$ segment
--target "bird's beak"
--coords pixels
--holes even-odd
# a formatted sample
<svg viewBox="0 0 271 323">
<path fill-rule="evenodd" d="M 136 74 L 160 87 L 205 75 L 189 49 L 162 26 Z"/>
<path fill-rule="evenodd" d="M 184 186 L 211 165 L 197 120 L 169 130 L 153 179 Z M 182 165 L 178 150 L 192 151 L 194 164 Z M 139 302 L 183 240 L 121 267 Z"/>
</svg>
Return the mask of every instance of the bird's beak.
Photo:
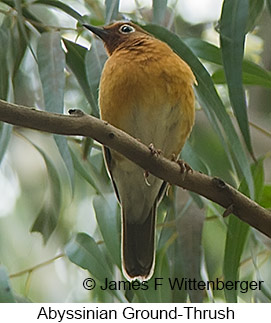
<svg viewBox="0 0 271 323">
<path fill-rule="evenodd" d="M 107 40 L 106 39 L 108 35 L 108 31 L 103 28 L 97 27 L 91 25 L 85 24 L 83 24 L 83 26 L 91 31 L 96 35 L 103 40 Z"/>
</svg>

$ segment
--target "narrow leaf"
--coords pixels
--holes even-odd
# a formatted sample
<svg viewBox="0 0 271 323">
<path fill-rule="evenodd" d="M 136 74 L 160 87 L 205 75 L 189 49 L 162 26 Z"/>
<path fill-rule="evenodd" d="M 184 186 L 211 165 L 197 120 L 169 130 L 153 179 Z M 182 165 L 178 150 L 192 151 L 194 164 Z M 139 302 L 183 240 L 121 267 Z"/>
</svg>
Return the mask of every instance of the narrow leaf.
<svg viewBox="0 0 271 323">
<path fill-rule="evenodd" d="M 78 233 L 74 239 L 68 243 L 65 249 L 67 255 L 71 261 L 79 266 L 84 269 L 87 269 L 91 275 L 92 275 L 96 278 L 101 282 L 106 278 L 110 279 L 112 276 L 112 272 L 109 267 L 105 258 L 99 247 L 95 241 L 92 237 L 84 233 Z"/>
<path fill-rule="evenodd" d="M 203 40 L 196 38 L 187 38 L 183 40 L 186 45 L 191 49 L 196 56 L 205 60 L 216 64 L 221 65 L 223 64 L 222 60 L 221 49 L 214 45 Z"/>
<path fill-rule="evenodd" d="M 107 24 L 108 24 L 114 20 L 116 20 L 118 15 L 119 9 L 119 0 L 105 0 L 106 13 L 105 22 Z"/>
<path fill-rule="evenodd" d="M 87 160 L 83 160 L 80 156 L 80 151 L 76 150 L 72 147 L 70 150 L 71 155 L 73 162 L 75 170 L 93 187 L 96 192 L 96 193 L 101 195 L 105 193 L 106 193 L 106 189 L 102 179 L 101 178 L 97 172 L 97 170 L 93 167 L 91 163 L 90 164 Z"/>
<path fill-rule="evenodd" d="M 202 245 L 201 240 L 204 221 L 205 218 L 202 211 L 201 213 L 198 208 L 195 204 L 188 204 L 186 208 L 184 204 L 180 202 L 181 200 L 179 194 L 183 194 L 182 190 L 178 189 L 176 191 L 177 195 L 176 196 L 176 214 L 178 214 L 178 218 L 176 222 L 176 227 L 178 235 L 178 245 L 179 255 L 181 259 L 182 267 L 184 272 L 184 276 L 189 278 L 198 280 L 202 280 L 200 272 L 201 265 L 202 249 Z M 188 292 L 191 302 L 203 302 L 203 293 L 198 290 L 189 290 Z"/>
<path fill-rule="evenodd" d="M 240 261 L 245 245 L 249 231 L 249 225 L 242 221 L 234 215 L 230 215 L 229 218 L 227 235 L 225 247 L 224 260 L 223 270 L 224 274 L 224 280 L 225 282 L 229 281 L 233 282 L 239 280 L 239 267 Z M 234 289 L 230 290 L 225 289 L 224 291 L 227 302 L 232 303 L 236 303 L 237 301 L 238 290 Z"/>
<path fill-rule="evenodd" d="M 34 16 L 24 5 L 23 7 L 22 5 L 21 10 L 23 17 L 28 19 L 29 20 L 28 23 L 32 20 L 34 22 L 41 24 L 41 21 Z M 3 2 L 12 8 L 14 8 L 15 10 L 15 5 L 14 0 L 2 0 L 2 2 Z M 44 27 L 35 25 L 35 27 L 33 26 L 35 28 L 41 33 L 45 31 L 45 29 Z"/>
<path fill-rule="evenodd" d="M 40 77 L 42 84 L 44 97 L 45 107 L 47 111 L 51 112 L 62 113 L 63 111 L 64 98 L 65 76 L 64 72 L 65 64 L 65 55 L 63 50 L 61 47 L 61 37 L 59 32 L 47 32 L 42 34 L 39 40 L 37 52 L 38 65 L 39 69 Z"/>
<path fill-rule="evenodd" d="M 203 161 L 201 158 L 193 148 L 190 143 L 188 140 L 182 150 L 181 155 L 184 160 L 192 167 L 192 169 L 202 172 L 206 174 L 210 174 L 210 169 L 209 169 L 207 164 L 203 162 Z"/>
<path fill-rule="evenodd" d="M 185 44 L 189 46 L 192 50 L 195 55 L 209 62 L 219 65 L 223 66 L 221 54 L 221 49 L 212 44 L 197 38 L 188 38 L 184 40 Z M 259 85 L 267 87 L 270 87 L 271 81 L 271 73 L 253 62 L 244 59 L 242 64 L 243 78 L 243 83 L 250 85 L 250 84 Z M 218 69 L 212 76 L 215 83 L 220 84 L 226 83 L 225 73 L 223 69 Z"/>
<path fill-rule="evenodd" d="M 9 18 L 9 19 L 5 20 L 5 25 L 7 26 L 8 30 L 7 35 L 9 39 L 8 42 L 8 48 L 6 52 L 8 59 L 8 66 L 10 73 L 11 78 L 14 79 L 15 76 L 18 70 L 27 48 L 27 42 L 21 31 L 20 27 L 18 22 L 15 22 Z"/>
<path fill-rule="evenodd" d="M 92 114 L 95 116 L 99 116 L 99 112 L 97 108 L 97 104 L 91 91 L 87 78 L 85 66 L 85 57 L 87 52 L 86 48 L 77 44 L 66 39 L 62 39 L 67 49 L 66 56 L 67 63 L 77 79 L 92 109 Z"/>
<path fill-rule="evenodd" d="M 223 63 L 225 71 L 231 103 L 237 119 L 239 126 L 247 147 L 251 154 L 253 155 L 249 129 L 245 94 L 242 83 L 242 65 L 244 50 L 244 45 L 246 30 L 249 8 L 249 0 L 228 0 L 223 3 L 222 13 L 220 23 L 220 39 Z"/>
<path fill-rule="evenodd" d="M 271 16 L 271 0 L 266 0 L 267 2 L 267 6 L 269 10 Z"/>
<path fill-rule="evenodd" d="M 64 105 L 65 74 L 65 55 L 61 45 L 61 37 L 59 32 L 48 32 L 42 34 L 39 40 L 37 54 L 38 64 L 41 82 L 42 83 L 45 106 L 46 110 L 50 112 L 63 113 Z M 55 135 L 54 137 L 60 153 L 68 171 L 70 182 L 73 188 L 74 174 L 73 165 L 68 146 L 67 141 L 64 137 Z"/>
<path fill-rule="evenodd" d="M 91 275 L 101 283 L 104 284 L 105 279 L 113 280 L 113 269 L 109 266 L 105 257 L 99 246 L 92 237 L 84 233 L 78 233 L 75 238 L 70 241 L 65 248 L 65 251 L 70 261 L 74 263 L 84 269 L 88 270 Z M 123 295 L 119 290 L 109 290 L 113 295 L 117 297 L 120 302 L 125 302 L 127 301 Z M 100 289 L 96 280 L 96 288 Z M 98 294 L 101 291 L 97 291 Z"/>
<path fill-rule="evenodd" d="M 117 207 L 117 203 L 115 195 L 111 194 L 104 197 L 100 196 L 95 196 L 93 202 L 96 217 L 103 239 L 111 257 L 115 264 L 120 268 L 121 266 L 120 243 L 121 239 L 120 226 L 121 226 L 120 219 L 120 212 Z"/>
<path fill-rule="evenodd" d="M 265 76 L 264 77 L 256 72 L 255 74 L 246 73 L 244 70 L 242 77 L 243 77 L 243 84 L 248 85 L 256 85 L 268 88 L 271 88 L 271 76 L 268 74 Z M 218 69 L 213 73 L 212 78 L 215 84 L 224 84 L 226 83 L 226 79 L 224 71 L 224 69 Z"/>
<path fill-rule="evenodd" d="M 219 96 L 218 95 L 211 78 L 209 74 L 197 57 L 193 53 L 182 41 L 178 36 L 162 27 L 154 25 L 148 25 L 143 27 L 158 38 L 165 42 L 183 59 L 187 62 L 192 69 L 196 77 L 198 84 L 195 88 L 198 100 L 202 107 L 211 124 L 217 133 L 219 128 L 216 124 L 215 117 L 219 120 L 221 126 L 224 130 L 230 144 L 230 148 L 234 155 L 242 173 L 248 182 L 249 188 L 252 197 L 253 199 L 254 191 L 253 180 L 249 164 L 244 150 L 231 120 Z M 228 150 L 223 139 L 220 135 L 219 137 L 226 150 Z"/>
<path fill-rule="evenodd" d="M 72 193 L 74 190 L 74 167 L 72 157 L 69 148 L 68 143 L 66 137 L 59 135 L 54 135 L 54 138 L 56 142 L 58 148 L 62 158 L 65 164 L 66 168 L 68 172 L 70 184 L 71 185 Z"/>
<path fill-rule="evenodd" d="M 253 30 L 259 19 L 264 8 L 264 4 L 265 4 L 264 0 L 249 0 L 249 14 L 247 23 L 246 32 L 249 32 Z"/>
<path fill-rule="evenodd" d="M 8 66 L 7 51 L 3 50 L 0 50 L 0 62 L 1 66 L 0 71 L 0 99 L 1 99 L 7 100 L 8 88 L 9 75 Z M 0 30 L 0 48 L 6 48 L 8 41 L 8 30 L 6 26 L 2 24 Z"/>
<path fill-rule="evenodd" d="M 16 303 L 15 298 L 11 289 L 11 288 L 8 275 L 6 270 L 4 266 L 0 265 L 0 303 Z"/>
<path fill-rule="evenodd" d="M 74 18 L 81 23 L 84 23 L 83 17 L 76 11 L 72 8 L 66 4 L 60 1 L 52 0 L 38 0 L 36 1 L 35 1 L 31 4 L 42 4 L 55 7 L 60 9 L 66 13 L 67 14 Z"/>
<path fill-rule="evenodd" d="M 85 65 L 87 78 L 90 88 L 90 92 L 93 97 L 93 98 L 95 105 L 95 110 L 98 110 L 98 92 L 100 79 L 104 64 L 107 59 L 107 55 L 101 41 L 97 41 L 93 39 L 90 50 L 86 52 L 85 61 Z"/>
<path fill-rule="evenodd" d="M 33 55 L 34 59 L 36 59 L 36 56 L 31 43 L 29 39 L 29 34 L 25 24 L 24 11 L 25 13 L 21 0 L 14 0 L 14 7 L 17 12 L 18 24 L 21 31 L 22 35 L 25 40 L 26 44 L 27 43 L 32 55 Z"/>
<path fill-rule="evenodd" d="M 164 20 L 165 15 L 167 8 L 167 0 L 163 0 L 157 1 L 158 0 L 153 0 L 152 3 L 152 9 L 153 13 L 152 22 L 155 24 L 162 24 L 162 23 Z"/>
<path fill-rule="evenodd" d="M 236 216 L 230 215 L 229 219 L 228 228 L 225 247 L 224 262 L 223 268 L 224 276 L 224 281 L 231 281 L 231 282 L 239 280 L 239 268 L 242 254 L 244 250 L 246 241 L 250 230 L 250 226 L 244 222 L 240 220 Z M 260 200 L 262 196 L 264 181 L 263 160 L 259 160 L 257 164 L 252 166 L 253 178 L 256 191 L 255 197 L 256 201 Z M 230 290 L 225 289 L 225 296 L 227 302 L 237 302 L 238 290 L 234 289 Z M 242 181 L 240 185 L 239 190 L 247 196 L 249 192 L 246 182 Z"/>
<path fill-rule="evenodd" d="M 49 191 L 43 206 L 38 215 L 31 229 L 31 232 L 39 232 L 42 234 L 45 244 L 56 227 L 58 220 L 61 208 L 62 197 L 61 182 L 58 171 L 48 155 L 42 149 L 35 145 L 35 147 L 40 153 L 44 159 L 47 168 L 49 185 L 48 189 Z"/>
<path fill-rule="evenodd" d="M 0 165 L 5 153 L 8 146 L 9 141 L 11 137 L 13 126 L 9 124 L 2 122 L 0 124 Z"/>
<path fill-rule="evenodd" d="M 263 190 L 261 198 L 259 202 L 261 206 L 262 206 L 267 209 L 271 209 L 271 185 L 267 185 L 263 187 Z"/>
</svg>

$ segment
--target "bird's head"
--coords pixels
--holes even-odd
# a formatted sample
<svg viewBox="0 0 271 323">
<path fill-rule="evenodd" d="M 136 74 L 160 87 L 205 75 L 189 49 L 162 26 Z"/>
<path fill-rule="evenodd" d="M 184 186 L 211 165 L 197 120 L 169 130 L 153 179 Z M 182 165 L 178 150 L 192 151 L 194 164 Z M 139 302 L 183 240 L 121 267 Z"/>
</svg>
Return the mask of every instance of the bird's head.
<svg viewBox="0 0 271 323">
<path fill-rule="evenodd" d="M 126 43 L 130 43 L 142 38 L 153 37 L 137 25 L 130 22 L 115 22 L 115 23 L 102 27 L 98 27 L 86 24 L 82 25 L 91 31 L 101 39 L 103 40 L 106 50 L 110 56 L 121 44 Z"/>
</svg>

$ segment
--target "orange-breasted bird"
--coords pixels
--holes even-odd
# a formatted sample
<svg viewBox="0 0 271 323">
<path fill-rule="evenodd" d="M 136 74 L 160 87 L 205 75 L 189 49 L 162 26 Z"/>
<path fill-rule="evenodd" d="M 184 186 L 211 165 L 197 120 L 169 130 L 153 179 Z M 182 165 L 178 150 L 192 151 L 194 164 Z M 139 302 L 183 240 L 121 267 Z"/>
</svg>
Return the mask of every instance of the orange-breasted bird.
<svg viewBox="0 0 271 323">
<path fill-rule="evenodd" d="M 117 22 L 101 28 L 88 25 L 83 25 L 103 40 L 109 57 L 104 66 L 101 77 L 99 91 L 99 103 L 101 118 L 116 127 L 126 132 L 146 145 L 152 144 L 157 150 L 161 150 L 164 156 L 170 158 L 174 155 L 178 156 L 193 127 L 195 114 L 193 85 L 195 82 L 195 78 L 189 66 L 165 43 L 157 39 L 138 26 L 130 22 Z M 124 276 L 129 280 L 148 280 L 153 275 L 155 260 L 155 237 L 156 215 L 157 206 L 164 194 L 166 183 L 150 174 L 147 179 L 143 169 L 116 152 L 104 146 L 104 156 L 122 212 L 122 267 Z"/>
</svg>

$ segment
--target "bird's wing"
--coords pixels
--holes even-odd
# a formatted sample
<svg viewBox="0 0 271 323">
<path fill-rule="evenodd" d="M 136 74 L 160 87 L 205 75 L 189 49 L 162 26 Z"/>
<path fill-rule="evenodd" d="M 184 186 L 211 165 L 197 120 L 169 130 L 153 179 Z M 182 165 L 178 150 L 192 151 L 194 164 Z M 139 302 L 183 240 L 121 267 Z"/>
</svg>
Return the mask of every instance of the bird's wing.
<svg viewBox="0 0 271 323">
<path fill-rule="evenodd" d="M 104 146 L 103 145 L 103 150 L 105 163 L 108 173 L 112 181 L 115 192 L 116 195 L 119 203 L 121 203 L 120 200 L 120 198 L 116 184 L 113 177 L 112 170 L 112 166 L 113 162 L 111 152 L 109 148 Z"/>
</svg>

